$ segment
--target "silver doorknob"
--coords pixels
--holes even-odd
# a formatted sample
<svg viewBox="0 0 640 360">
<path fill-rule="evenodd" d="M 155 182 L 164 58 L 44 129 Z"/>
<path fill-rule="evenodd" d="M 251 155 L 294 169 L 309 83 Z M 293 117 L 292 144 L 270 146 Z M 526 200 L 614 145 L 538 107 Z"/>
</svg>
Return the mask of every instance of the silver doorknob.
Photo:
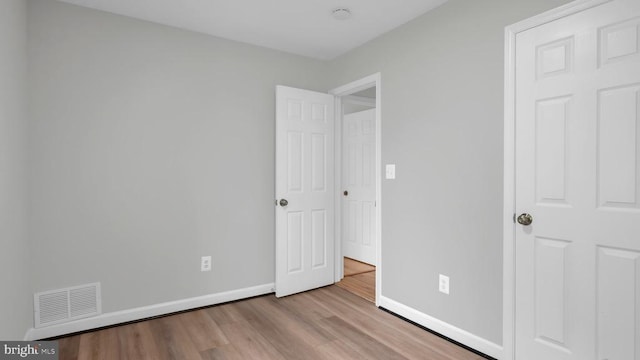
<svg viewBox="0 0 640 360">
<path fill-rule="evenodd" d="M 517 222 L 522 225 L 526 226 L 530 225 L 533 221 L 533 217 L 529 214 L 527 213 L 523 213 L 517 217 Z"/>
<path fill-rule="evenodd" d="M 285 199 L 281 199 L 279 202 L 280 206 L 284 207 L 288 205 L 288 201 Z"/>
</svg>

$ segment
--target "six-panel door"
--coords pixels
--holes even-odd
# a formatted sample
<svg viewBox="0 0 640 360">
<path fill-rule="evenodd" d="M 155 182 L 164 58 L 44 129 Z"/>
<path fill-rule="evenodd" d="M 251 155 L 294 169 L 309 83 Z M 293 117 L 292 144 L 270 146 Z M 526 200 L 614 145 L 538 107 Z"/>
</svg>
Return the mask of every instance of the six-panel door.
<svg viewBox="0 0 640 360">
<path fill-rule="evenodd" d="M 350 114 L 344 115 L 342 136 L 343 140 L 342 181 L 343 188 L 342 215 L 342 237 L 343 255 L 359 261 L 376 265 L 376 255 L 375 232 L 376 225 L 375 208 L 375 138 L 375 108 Z"/>
<path fill-rule="evenodd" d="M 279 297 L 331 284 L 334 280 L 334 114 L 334 99 L 331 95 L 277 85 L 276 92 L 276 295 Z"/>
<path fill-rule="evenodd" d="M 531 213 L 534 222 L 528 226 L 516 225 L 516 359 L 628 360 L 640 360 L 640 0 L 616 0 L 518 34 L 516 41 L 516 208 L 519 213 Z"/>
</svg>

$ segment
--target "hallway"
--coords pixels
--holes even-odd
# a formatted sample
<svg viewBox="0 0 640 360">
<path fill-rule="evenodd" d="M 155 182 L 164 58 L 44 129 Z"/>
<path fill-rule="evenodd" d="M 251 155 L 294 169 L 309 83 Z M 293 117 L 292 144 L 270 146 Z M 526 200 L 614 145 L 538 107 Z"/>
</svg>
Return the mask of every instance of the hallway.
<svg viewBox="0 0 640 360">
<path fill-rule="evenodd" d="M 375 282 L 376 270 L 374 266 L 345 257 L 344 260 L 344 277 L 340 282 L 336 283 L 336 286 L 340 287 L 368 301 L 375 303 Z"/>
</svg>

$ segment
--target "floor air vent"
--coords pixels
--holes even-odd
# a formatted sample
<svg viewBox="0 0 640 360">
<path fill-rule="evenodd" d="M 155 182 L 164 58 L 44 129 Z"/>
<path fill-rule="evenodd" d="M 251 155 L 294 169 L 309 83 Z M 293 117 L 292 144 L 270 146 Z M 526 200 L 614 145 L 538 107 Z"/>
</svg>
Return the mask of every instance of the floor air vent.
<svg viewBox="0 0 640 360">
<path fill-rule="evenodd" d="M 78 319 L 97 315 L 101 313 L 101 294 L 100 283 L 94 283 L 50 291 L 48 291 L 34 294 L 35 318 L 35 326 L 36 328 L 63 323 Z"/>
</svg>

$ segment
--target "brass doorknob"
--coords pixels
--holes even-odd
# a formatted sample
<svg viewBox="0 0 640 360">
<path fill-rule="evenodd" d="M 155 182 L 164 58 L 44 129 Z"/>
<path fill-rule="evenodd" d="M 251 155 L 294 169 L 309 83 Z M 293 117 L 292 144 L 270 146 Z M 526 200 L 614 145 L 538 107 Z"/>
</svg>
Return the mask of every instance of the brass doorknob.
<svg viewBox="0 0 640 360">
<path fill-rule="evenodd" d="M 526 226 L 530 225 L 533 221 L 533 217 L 529 214 L 527 213 L 523 213 L 517 217 L 517 222 L 522 225 Z"/>
<path fill-rule="evenodd" d="M 348 192 L 346 189 L 343 193 L 344 196 L 348 196 Z"/>
<path fill-rule="evenodd" d="M 284 207 L 288 205 L 288 201 L 285 199 L 281 199 L 279 202 L 280 206 Z"/>
</svg>

